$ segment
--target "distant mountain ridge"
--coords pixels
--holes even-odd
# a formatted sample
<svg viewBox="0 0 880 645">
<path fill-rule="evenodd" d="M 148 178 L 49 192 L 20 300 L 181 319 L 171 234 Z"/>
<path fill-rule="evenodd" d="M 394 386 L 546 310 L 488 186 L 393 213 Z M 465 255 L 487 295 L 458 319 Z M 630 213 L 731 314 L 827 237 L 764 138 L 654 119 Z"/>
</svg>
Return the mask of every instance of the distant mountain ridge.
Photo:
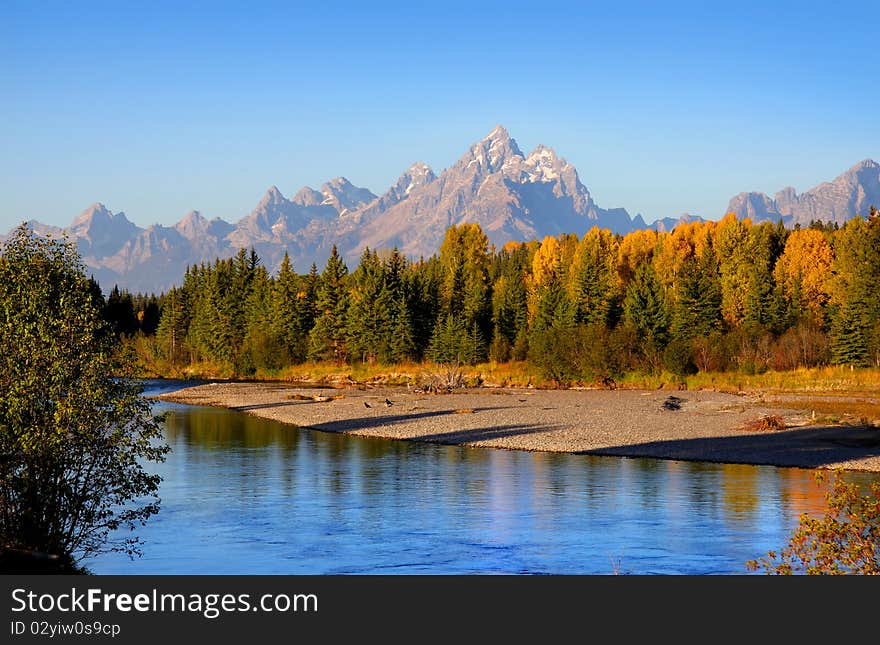
<svg viewBox="0 0 880 645">
<path fill-rule="evenodd" d="M 623 234 L 639 229 L 672 230 L 678 223 L 704 220 L 687 214 L 677 218 L 664 218 L 647 226 L 640 214 L 632 218 L 624 208 L 601 208 L 581 181 L 575 168 L 548 146 L 539 145 L 525 155 L 504 127 L 498 125 L 485 137 L 471 146 L 452 166 L 438 174 L 422 161 L 412 165 L 380 196 L 339 176 L 316 189 L 305 186 L 289 198 L 272 185 L 252 211 L 233 224 L 217 218 L 208 221 L 199 211 L 190 211 L 174 226 L 153 225 L 145 229 L 135 225 L 121 212 L 113 213 L 99 202 L 84 210 L 67 229 L 29 222 L 36 233 L 58 236 L 65 232 L 75 241 L 87 267 L 107 290 L 115 284 L 133 291 L 158 292 L 180 282 L 186 266 L 233 255 L 241 248 L 254 247 L 267 266 L 274 271 L 287 251 L 297 271 L 306 272 L 313 262 L 322 268 L 334 243 L 351 266 L 366 247 L 381 249 L 395 246 L 412 258 L 436 254 L 448 226 L 472 221 L 480 225 L 493 245 L 499 248 L 509 241 L 526 241 L 564 233 L 583 234 L 595 225 Z M 798 196 L 791 188 L 771 199 L 761 193 L 743 193 L 731 199 L 729 211 L 756 221 L 779 219 L 795 224 L 809 213 L 827 208 L 831 218 L 847 218 L 868 209 L 866 204 L 880 204 L 877 164 L 867 159 L 833 181 Z"/>
<path fill-rule="evenodd" d="M 780 191 L 772 198 L 762 192 L 746 192 L 738 194 L 730 200 L 727 211 L 734 213 L 740 218 L 748 217 L 754 222 L 782 220 L 786 226 L 809 225 L 811 221 L 835 222 L 841 224 L 858 214 L 866 216 L 871 206 L 880 207 L 880 164 L 870 159 L 866 159 L 853 166 L 830 182 L 823 183 L 799 195 L 793 187 L 787 187 Z"/>
</svg>

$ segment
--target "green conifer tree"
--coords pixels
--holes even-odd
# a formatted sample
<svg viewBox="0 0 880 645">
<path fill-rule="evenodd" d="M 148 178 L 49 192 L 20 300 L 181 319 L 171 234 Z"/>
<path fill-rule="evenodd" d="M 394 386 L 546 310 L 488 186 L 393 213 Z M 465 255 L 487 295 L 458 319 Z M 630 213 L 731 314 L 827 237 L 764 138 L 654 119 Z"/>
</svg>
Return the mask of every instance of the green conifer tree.
<svg viewBox="0 0 880 645">
<path fill-rule="evenodd" d="M 318 286 L 316 323 L 310 333 L 310 345 L 309 356 L 311 360 L 330 360 L 343 363 L 348 357 L 345 341 L 346 332 L 345 325 L 345 317 L 348 301 L 345 284 L 348 270 L 334 245 Z"/>
<path fill-rule="evenodd" d="M 698 336 L 707 336 L 721 327 L 721 292 L 717 259 L 711 245 L 708 245 L 700 259 L 688 258 L 683 264 L 677 282 L 676 294 L 677 298 L 672 320 L 672 330 L 674 338 L 683 340 Z"/>
<path fill-rule="evenodd" d="M 392 325 L 389 347 L 389 361 L 396 363 L 413 360 L 418 356 L 414 338 L 413 328 L 406 299 L 402 294 L 395 308 L 395 314 Z"/>
<path fill-rule="evenodd" d="M 864 305 L 846 302 L 837 312 L 832 321 L 831 332 L 831 354 L 833 363 L 857 366 L 863 366 L 869 363 L 869 353 L 867 341 L 868 326 L 863 315 Z"/>
<path fill-rule="evenodd" d="M 670 317 L 662 287 L 651 264 L 645 263 L 637 267 L 635 274 L 627 289 L 623 304 L 624 320 L 635 329 L 644 347 L 652 351 L 662 350 L 669 341 Z"/>
</svg>

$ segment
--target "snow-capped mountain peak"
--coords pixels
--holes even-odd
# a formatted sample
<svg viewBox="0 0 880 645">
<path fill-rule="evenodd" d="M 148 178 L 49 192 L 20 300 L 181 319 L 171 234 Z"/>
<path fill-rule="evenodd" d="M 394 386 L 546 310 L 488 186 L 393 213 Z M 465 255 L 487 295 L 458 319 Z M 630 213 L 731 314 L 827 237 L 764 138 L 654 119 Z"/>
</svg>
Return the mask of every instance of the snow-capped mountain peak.
<svg viewBox="0 0 880 645">
<path fill-rule="evenodd" d="M 525 241 L 563 233 L 582 234 L 596 225 L 621 234 L 647 226 L 641 217 L 632 218 L 623 208 L 600 208 L 580 180 L 575 168 L 548 146 L 538 145 L 525 156 L 505 128 L 498 126 L 481 139 L 464 149 L 464 153 L 453 165 L 437 175 L 425 162 L 412 163 L 380 197 L 340 176 L 325 183 L 318 190 L 305 186 L 288 200 L 277 186 L 269 187 L 252 211 L 231 224 L 217 218 L 208 221 L 197 211 L 191 211 L 172 227 L 153 226 L 144 231 L 102 204 L 95 203 L 78 216 L 66 231 L 76 242 L 86 265 L 107 290 L 114 284 L 137 291 L 160 291 L 180 281 L 187 265 L 234 255 L 241 248 L 254 247 L 269 270 L 275 270 L 286 251 L 299 271 L 306 270 L 312 262 L 322 267 L 335 244 L 348 262 L 355 262 L 365 245 L 373 249 L 396 248 L 413 258 L 435 254 L 450 224 L 478 223 L 497 249 L 509 241 Z M 790 223 L 820 219 L 842 221 L 856 214 L 866 215 L 870 204 L 880 205 L 880 164 L 867 158 L 836 178 L 799 195 L 792 187 L 781 191 L 772 199 L 762 193 L 745 193 L 732 200 L 731 206 L 754 218 L 781 218 Z M 687 217 L 658 220 L 653 227 L 672 229 Z M 54 234 L 62 231 L 34 223 L 32 229 Z"/>
<path fill-rule="evenodd" d="M 377 197 L 370 190 L 355 186 L 346 177 L 337 177 L 322 185 L 320 193 L 324 196 L 320 204 L 332 206 L 341 214 L 345 211 L 355 210 L 373 201 Z"/>
<path fill-rule="evenodd" d="M 472 145 L 467 154 L 459 160 L 456 165 L 462 167 L 470 172 L 476 171 L 480 173 L 499 171 L 510 162 L 523 156 L 515 140 L 511 138 L 507 130 L 499 125 L 480 141 Z"/>
<path fill-rule="evenodd" d="M 319 206 L 324 199 L 324 195 L 320 192 L 308 186 L 303 186 L 294 196 L 291 200 L 294 203 L 301 206 Z"/>
</svg>

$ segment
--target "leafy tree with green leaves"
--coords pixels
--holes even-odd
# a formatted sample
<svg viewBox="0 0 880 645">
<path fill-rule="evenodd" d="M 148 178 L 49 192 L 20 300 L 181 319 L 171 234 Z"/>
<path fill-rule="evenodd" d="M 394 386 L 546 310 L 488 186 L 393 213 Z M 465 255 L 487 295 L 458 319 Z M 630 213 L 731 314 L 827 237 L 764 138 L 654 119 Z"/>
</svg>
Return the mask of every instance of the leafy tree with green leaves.
<svg viewBox="0 0 880 645">
<path fill-rule="evenodd" d="M 131 362 L 116 358 L 114 339 L 94 302 L 76 249 L 70 242 L 38 238 L 24 224 L 16 230 L 0 256 L 0 488 L 0 547 L 5 551 L 41 552 L 56 555 L 71 568 L 82 558 L 109 550 L 138 555 L 140 541 L 133 531 L 159 510 L 159 476 L 149 473 L 148 463 L 162 461 L 168 450 L 147 400 L 141 399 L 139 386 L 128 378 Z"/>
</svg>

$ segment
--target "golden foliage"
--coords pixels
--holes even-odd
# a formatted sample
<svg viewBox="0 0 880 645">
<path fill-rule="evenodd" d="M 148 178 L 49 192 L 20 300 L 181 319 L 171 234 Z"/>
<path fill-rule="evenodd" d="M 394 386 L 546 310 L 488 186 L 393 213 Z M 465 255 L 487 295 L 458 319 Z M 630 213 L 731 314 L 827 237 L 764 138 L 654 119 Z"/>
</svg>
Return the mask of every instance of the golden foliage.
<svg viewBox="0 0 880 645">
<path fill-rule="evenodd" d="M 774 271 L 775 280 L 782 286 L 785 296 L 791 301 L 797 299 L 796 303 L 802 308 L 810 310 L 819 318 L 830 297 L 830 285 L 833 251 L 824 234 L 820 231 L 813 229 L 795 230 L 789 235 L 783 252 L 777 261 Z"/>
<path fill-rule="evenodd" d="M 787 546 L 779 553 L 771 551 L 763 558 L 746 562 L 747 569 L 756 570 L 763 568 L 768 574 L 789 575 L 796 573 L 805 573 L 809 575 L 838 575 L 849 574 L 880 575 L 880 482 L 873 482 L 863 490 L 858 484 L 846 482 L 838 471 L 832 477 L 830 490 L 827 494 L 828 509 L 822 517 L 812 517 L 804 513 L 800 518 L 799 525 L 792 535 Z M 821 486 L 825 483 L 825 474 L 818 474 L 817 479 Z"/>
<path fill-rule="evenodd" d="M 577 236 L 571 235 L 563 235 L 556 237 L 548 236 L 543 239 L 532 260 L 533 283 L 537 286 L 545 285 L 554 280 L 561 280 L 571 265 L 578 242 Z"/>
<path fill-rule="evenodd" d="M 619 245 L 618 250 L 617 266 L 618 274 L 624 283 L 628 283 L 634 276 L 637 268 L 643 264 L 651 262 L 658 244 L 659 234 L 654 228 L 635 231 L 624 236 Z"/>
<path fill-rule="evenodd" d="M 707 244 L 712 223 L 705 223 L 694 222 L 679 225 L 670 233 L 660 233 L 658 248 L 654 256 L 654 265 L 658 277 L 664 286 L 671 286 L 675 284 L 676 278 L 685 262 L 692 257 L 700 258 Z"/>
</svg>

